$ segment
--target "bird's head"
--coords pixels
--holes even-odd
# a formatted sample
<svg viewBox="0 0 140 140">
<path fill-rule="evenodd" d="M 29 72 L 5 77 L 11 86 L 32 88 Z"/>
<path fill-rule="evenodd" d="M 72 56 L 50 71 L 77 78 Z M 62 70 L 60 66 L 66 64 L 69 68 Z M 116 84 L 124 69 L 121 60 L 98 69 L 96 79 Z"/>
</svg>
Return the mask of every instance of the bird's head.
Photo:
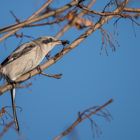
<svg viewBox="0 0 140 140">
<path fill-rule="evenodd" d="M 53 46 L 61 44 L 65 46 L 65 45 L 70 43 L 69 42 L 68 40 L 60 40 L 55 38 L 51 36 L 44 36 L 42 37 L 41 37 L 38 39 L 40 43 L 46 46 L 46 45 L 49 46 Z"/>
</svg>

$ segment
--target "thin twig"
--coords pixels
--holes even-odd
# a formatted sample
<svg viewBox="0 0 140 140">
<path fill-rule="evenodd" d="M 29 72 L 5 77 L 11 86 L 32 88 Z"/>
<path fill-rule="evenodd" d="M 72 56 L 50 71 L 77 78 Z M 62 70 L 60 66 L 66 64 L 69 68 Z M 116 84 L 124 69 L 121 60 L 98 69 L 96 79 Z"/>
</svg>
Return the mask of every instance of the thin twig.
<svg viewBox="0 0 140 140">
<path fill-rule="evenodd" d="M 61 13 L 70 8 L 78 4 L 78 2 L 76 1 L 72 1 L 71 3 L 67 4 L 64 6 L 56 10 L 52 11 L 50 11 L 50 12 L 36 17 L 29 19 L 28 19 L 24 21 L 19 23 L 20 24 L 11 25 L 8 27 L 7 27 L 0 29 L 0 34 L 14 30 L 19 29 L 28 25 L 32 23 L 34 23 L 40 21 L 49 17 L 55 15 L 59 13 Z"/>
<path fill-rule="evenodd" d="M 3 35 L 0 39 L 0 42 L 7 38 L 16 32 L 20 29 L 31 24 L 32 23 L 34 23 L 40 21 L 49 17 L 55 15 L 59 13 L 61 13 L 70 8 L 78 4 L 80 2 L 76 1 L 71 1 L 73 2 L 69 3 L 62 7 L 54 11 L 49 11 L 51 12 L 38 16 L 33 18 L 33 16 L 30 20 L 28 19 L 24 21 L 19 23 L 20 24 L 11 25 L 7 27 L 0 29 L 0 34 L 5 33 L 7 34 Z M 8 33 L 6 33 L 7 31 Z"/>
<path fill-rule="evenodd" d="M 77 19 L 76 16 L 73 20 L 73 22 L 72 20 L 70 24 L 70 22 L 63 27 L 55 36 L 56 38 L 60 38 L 65 32 L 69 30 Z M 97 0 L 91 0 L 91 2 L 86 6 L 89 8 L 91 8 L 96 1 Z M 80 12 L 77 16 L 77 17 L 81 17 L 88 12 L 85 11 Z"/>
<path fill-rule="evenodd" d="M 9 123 L 5 125 L 5 126 L 2 131 L 1 133 L 0 131 L 0 138 L 2 138 L 5 133 L 10 129 L 8 128 L 11 128 L 14 123 L 14 121 L 13 121 Z"/>
<path fill-rule="evenodd" d="M 41 72 L 40 74 L 45 76 L 57 79 L 60 79 L 62 76 L 62 74 L 48 74 Z"/>
<path fill-rule="evenodd" d="M 44 4 L 43 4 L 41 8 L 37 10 L 34 14 L 33 14 L 27 19 L 29 20 L 35 17 L 41 13 L 50 3 L 52 3 L 53 0 L 49 0 Z"/>
<path fill-rule="evenodd" d="M 119 17 L 118 16 L 126 18 L 129 17 L 131 17 L 131 15 L 128 14 L 124 13 L 108 12 L 99 12 L 92 10 L 91 10 L 88 8 L 82 5 L 77 6 L 82 9 L 88 13 L 89 13 L 101 16 L 111 16 L 111 15 L 115 16 Z M 125 8 L 127 9 L 125 9 L 122 11 L 128 12 L 129 11 L 129 13 L 131 11 L 132 13 L 131 9 L 130 11 L 128 10 L 130 9 Z M 139 13 L 140 13 L 138 9 L 134 9 L 134 12 L 138 11 L 136 12 Z M 134 16 L 136 15 L 132 15 L 133 16 Z"/>
</svg>

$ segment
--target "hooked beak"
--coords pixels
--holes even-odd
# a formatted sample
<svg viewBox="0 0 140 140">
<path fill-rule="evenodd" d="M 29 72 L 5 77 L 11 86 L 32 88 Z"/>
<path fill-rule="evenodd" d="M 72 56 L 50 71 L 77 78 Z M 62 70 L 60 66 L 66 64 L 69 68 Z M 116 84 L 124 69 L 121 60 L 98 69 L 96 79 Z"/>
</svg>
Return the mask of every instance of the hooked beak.
<svg viewBox="0 0 140 140">
<path fill-rule="evenodd" d="M 68 40 L 57 40 L 58 43 L 63 45 L 64 46 L 70 43 L 69 42 Z"/>
<path fill-rule="evenodd" d="M 70 43 L 68 40 L 61 40 L 62 45 L 64 45 L 64 46 Z"/>
</svg>

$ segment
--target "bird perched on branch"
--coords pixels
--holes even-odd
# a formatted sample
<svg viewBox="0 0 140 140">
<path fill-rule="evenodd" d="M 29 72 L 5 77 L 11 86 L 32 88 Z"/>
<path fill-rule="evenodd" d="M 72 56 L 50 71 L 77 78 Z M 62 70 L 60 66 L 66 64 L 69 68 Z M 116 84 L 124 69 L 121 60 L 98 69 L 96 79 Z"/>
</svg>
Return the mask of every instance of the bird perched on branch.
<svg viewBox="0 0 140 140">
<path fill-rule="evenodd" d="M 13 83 L 22 75 L 30 71 L 39 65 L 41 62 L 45 57 L 55 46 L 60 44 L 65 45 L 69 43 L 67 40 L 62 41 L 50 36 L 44 36 L 46 37 L 41 37 L 34 40 L 30 42 L 23 44 L 20 46 L 15 50 L 1 63 L 0 68 L 0 75 L 7 80 L 7 82 Z M 13 114 L 16 130 L 19 131 L 19 126 L 16 112 L 15 97 L 15 90 L 14 86 L 12 90 L 11 88 L 11 98 L 12 102 Z"/>
</svg>

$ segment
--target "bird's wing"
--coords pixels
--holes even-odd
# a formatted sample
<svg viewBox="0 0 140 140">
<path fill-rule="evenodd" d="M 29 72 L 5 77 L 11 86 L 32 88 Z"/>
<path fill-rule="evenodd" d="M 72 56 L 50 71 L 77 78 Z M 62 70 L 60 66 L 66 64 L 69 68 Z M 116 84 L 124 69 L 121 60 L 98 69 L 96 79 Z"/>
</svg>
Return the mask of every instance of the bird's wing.
<svg viewBox="0 0 140 140">
<path fill-rule="evenodd" d="M 31 51 L 31 50 L 37 46 L 39 46 L 33 42 L 31 42 L 23 44 L 13 51 L 13 53 L 8 56 L 1 64 L 3 66 L 11 62 L 24 55 L 25 54 L 26 54 Z"/>
</svg>

